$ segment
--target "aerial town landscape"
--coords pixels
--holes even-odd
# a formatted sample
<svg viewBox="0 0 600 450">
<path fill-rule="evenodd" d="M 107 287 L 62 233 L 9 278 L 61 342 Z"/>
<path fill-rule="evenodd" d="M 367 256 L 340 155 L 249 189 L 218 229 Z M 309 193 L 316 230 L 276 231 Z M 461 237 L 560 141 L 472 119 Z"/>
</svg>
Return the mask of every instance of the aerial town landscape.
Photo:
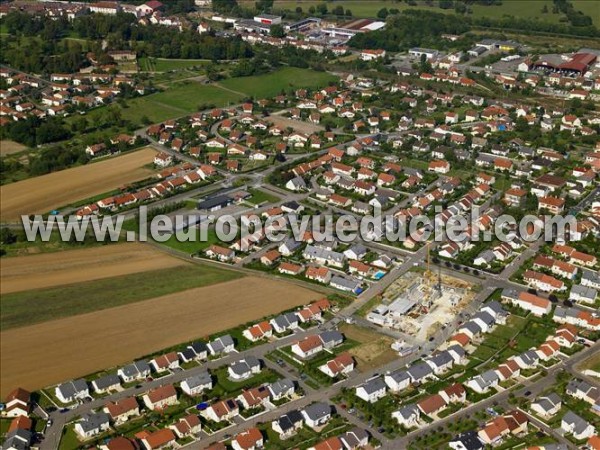
<svg viewBox="0 0 600 450">
<path fill-rule="evenodd" d="M 156 450 L 160 449 L 273 450 L 600 449 L 600 2 L 596 0 L 168 0 L 94 1 L 0 0 L 0 449 L 5 450 Z M 459 238 L 451 230 L 463 223 Z"/>
</svg>

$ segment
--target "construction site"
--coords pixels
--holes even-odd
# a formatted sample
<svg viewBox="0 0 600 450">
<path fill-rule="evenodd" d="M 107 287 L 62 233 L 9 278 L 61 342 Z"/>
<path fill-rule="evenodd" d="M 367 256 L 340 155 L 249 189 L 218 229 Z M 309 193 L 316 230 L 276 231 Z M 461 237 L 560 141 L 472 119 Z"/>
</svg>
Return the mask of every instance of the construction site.
<svg viewBox="0 0 600 450">
<path fill-rule="evenodd" d="M 408 272 L 397 280 L 383 293 L 381 303 L 377 304 L 366 316 L 367 320 L 380 326 L 400 331 L 414 337 L 416 341 L 425 341 L 443 327 L 451 322 L 473 299 L 475 294 L 472 290 L 472 285 L 462 280 L 427 270 L 423 273 L 419 272 Z"/>
</svg>

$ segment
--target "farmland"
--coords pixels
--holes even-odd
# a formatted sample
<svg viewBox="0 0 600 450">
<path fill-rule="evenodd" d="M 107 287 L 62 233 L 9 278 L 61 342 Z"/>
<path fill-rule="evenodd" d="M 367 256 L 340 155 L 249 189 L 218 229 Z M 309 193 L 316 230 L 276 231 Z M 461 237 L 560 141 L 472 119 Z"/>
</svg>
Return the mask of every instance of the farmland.
<svg viewBox="0 0 600 450">
<path fill-rule="evenodd" d="M 149 271 L 169 268 L 186 264 L 183 260 L 171 257 L 148 246 L 136 243 L 126 243 L 90 248 L 64 251 L 57 255 L 50 253 L 4 259 L 0 270 L 0 293 L 4 295 L 10 293 L 58 286 Z"/>
<path fill-rule="evenodd" d="M 0 382 L 3 396 L 13 387 L 18 385 L 31 390 L 123 363 L 161 349 L 215 333 L 261 317 L 317 299 L 320 295 L 312 291 L 284 282 L 251 277 L 246 277 L 213 286 L 197 288 L 158 297 L 145 301 L 2 332 L 0 336 L 1 374 Z M 111 296 L 120 297 L 120 291 L 111 289 Z M 172 281 L 165 276 L 164 283 Z"/>
<path fill-rule="evenodd" d="M 95 163 L 77 167 L 9 184 L 0 188 L 3 203 L 0 207 L 0 215 L 3 221 L 16 220 L 23 214 L 46 213 L 55 208 L 59 207 L 112 190 L 126 184 L 146 178 L 153 174 L 152 170 L 143 166 L 152 163 L 155 152 L 150 147 L 141 150 Z"/>
<path fill-rule="evenodd" d="M 181 291 L 231 280 L 240 277 L 236 272 L 224 271 L 212 267 L 187 264 L 177 267 L 178 260 L 165 263 L 176 265 L 169 268 L 149 270 L 138 273 L 133 273 L 39 289 L 34 289 L 36 283 L 32 283 L 32 290 L 2 294 L 0 323 L 3 330 L 38 323 L 115 307 Z M 88 270 L 81 270 L 83 276 L 96 268 L 91 263 Z M 153 266 L 144 262 L 141 266 Z M 88 262 L 94 259 L 89 257 Z"/>
</svg>

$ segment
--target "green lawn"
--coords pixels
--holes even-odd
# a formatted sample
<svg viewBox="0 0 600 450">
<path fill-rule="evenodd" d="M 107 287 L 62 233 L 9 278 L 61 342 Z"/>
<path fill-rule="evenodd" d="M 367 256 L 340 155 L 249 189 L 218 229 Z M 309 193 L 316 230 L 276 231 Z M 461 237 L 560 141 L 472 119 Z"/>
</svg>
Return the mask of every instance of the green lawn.
<svg viewBox="0 0 600 450">
<path fill-rule="evenodd" d="M 268 98 L 273 97 L 284 91 L 291 89 L 304 88 L 314 88 L 324 86 L 333 81 L 337 81 L 337 77 L 325 72 L 318 72 L 313 70 L 290 67 L 284 67 L 272 73 L 257 76 L 230 78 L 218 83 L 224 87 L 257 98 Z"/>
<path fill-rule="evenodd" d="M 249 191 L 252 195 L 247 201 L 255 205 L 260 204 L 264 202 L 268 202 L 271 203 L 279 201 L 280 199 L 279 197 L 270 194 L 258 189 L 249 189 Z"/>
<path fill-rule="evenodd" d="M 211 245 L 216 244 L 222 244 L 217 236 L 214 228 L 212 228 L 207 231 L 207 239 L 204 241 L 200 241 L 199 239 L 195 242 L 186 242 L 188 241 L 180 242 L 176 237 L 176 235 L 172 235 L 167 241 L 161 244 L 171 248 L 182 252 L 188 254 L 194 254 L 204 250 Z M 199 238 L 198 234 L 195 235 Z"/>
<path fill-rule="evenodd" d="M 3 295 L 0 301 L 0 326 L 3 330 L 119 306 L 189 289 L 227 281 L 240 277 L 239 273 L 206 266 L 189 265 L 175 268 L 146 272 L 44 289 L 40 289 Z M 87 294 L 82 298 L 82 291 Z"/>
<path fill-rule="evenodd" d="M 176 59 L 154 58 L 143 57 L 139 59 L 138 63 L 141 71 L 158 72 L 165 72 L 175 70 L 181 70 L 199 66 L 204 66 L 210 64 L 210 60 L 194 59 Z"/>
</svg>

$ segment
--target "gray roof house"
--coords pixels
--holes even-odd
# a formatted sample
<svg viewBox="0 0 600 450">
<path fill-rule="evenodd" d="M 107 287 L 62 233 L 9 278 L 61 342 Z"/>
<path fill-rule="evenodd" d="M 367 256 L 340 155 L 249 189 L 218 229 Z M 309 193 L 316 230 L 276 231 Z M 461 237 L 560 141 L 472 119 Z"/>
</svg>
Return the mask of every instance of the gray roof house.
<svg viewBox="0 0 600 450">
<path fill-rule="evenodd" d="M 296 314 L 291 312 L 289 313 L 283 314 L 271 319 L 270 323 L 274 329 L 278 333 L 282 333 L 287 331 L 298 327 L 299 320 Z"/>
<path fill-rule="evenodd" d="M 184 363 L 192 361 L 197 358 L 196 354 L 192 348 L 188 347 L 187 348 L 182 350 L 178 352 L 178 356 Z"/>
<path fill-rule="evenodd" d="M 333 330 L 331 331 L 325 331 L 319 334 L 319 338 L 320 338 L 325 348 L 329 349 L 341 344 L 344 340 L 344 335 L 337 331 Z"/>
<path fill-rule="evenodd" d="M 345 449 L 354 449 L 361 448 L 368 444 L 369 436 L 367 432 L 363 429 L 356 427 L 339 437 L 343 444 Z"/>
<path fill-rule="evenodd" d="M 182 381 L 180 386 L 185 393 L 189 395 L 196 395 L 204 390 L 208 389 L 212 389 L 213 385 L 212 378 L 208 371 L 203 371 L 203 372 L 188 378 Z"/>
<path fill-rule="evenodd" d="M 578 415 L 571 411 L 568 411 L 563 417 L 561 421 L 561 428 L 567 433 L 571 433 L 575 439 L 583 439 L 591 437 L 594 434 L 595 430 L 594 426 L 589 423 Z"/>
<path fill-rule="evenodd" d="M 582 269 L 581 284 L 585 286 L 591 287 L 596 289 L 600 289 L 600 273 L 597 271 L 586 269 Z"/>
<path fill-rule="evenodd" d="M 89 396 L 89 388 L 86 380 L 82 379 L 78 379 L 76 380 L 68 381 L 56 387 L 55 390 L 56 397 L 63 403 L 70 403 L 76 400 L 85 398 Z"/>
<path fill-rule="evenodd" d="M 422 382 L 430 378 L 435 378 L 434 372 L 430 365 L 424 362 L 415 365 L 411 367 L 407 370 L 407 373 L 410 377 L 413 383 Z"/>
<path fill-rule="evenodd" d="M 588 286 L 580 285 L 573 285 L 570 291 L 569 300 L 580 301 L 587 303 L 594 303 L 596 299 L 598 292 L 593 288 Z"/>
<path fill-rule="evenodd" d="M 132 363 L 119 369 L 117 374 L 122 378 L 124 382 L 129 382 L 149 376 L 151 370 L 148 361 L 135 361 Z"/>
<path fill-rule="evenodd" d="M 300 428 L 301 428 L 304 420 L 301 412 L 297 410 L 293 410 L 281 416 L 272 423 L 272 428 L 276 431 L 280 433 L 280 435 L 288 437 L 294 434 Z"/>
<path fill-rule="evenodd" d="M 118 388 L 121 384 L 120 380 L 117 374 L 108 374 L 92 381 L 92 386 L 95 392 L 99 392 L 100 393 L 108 391 L 114 389 Z"/>
<path fill-rule="evenodd" d="M 361 285 L 361 282 L 351 278 L 343 277 L 336 275 L 331 278 L 329 285 L 346 292 L 357 292 Z"/>
<path fill-rule="evenodd" d="M 319 403 L 314 403 L 308 406 L 303 410 L 302 409 L 302 414 L 306 423 L 310 427 L 315 428 L 325 424 L 331 416 L 331 409 L 330 405 L 326 403 L 318 402 Z"/>
<path fill-rule="evenodd" d="M 233 338 L 229 335 L 224 335 L 212 341 L 208 344 L 208 348 L 212 355 L 216 355 L 222 353 L 228 353 L 234 350 L 235 344 Z"/>
<path fill-rule="evenodd" d="M 260 372 L 261 365 L 259 359 L 251 355 L 250 355 L 238 361 L 234 362 L 229 366 L 228 371 L 230 378 L 237 380 L 248 378 L 254 374 Z"/>
<path fill-rule="evenodd" d="M 284 378 L 271 383 L 268 387 L 270 393 L 273 400 L 277 400 L 283 397 L 288 396 L 294 393 L 295 389 L 295 385 L 292 379 Z"/>
<path fill-rule="evenodd" d="M 468 381 L 466 385 L 478 393 L 485 393 L 492 387 L 498 384 L 499 378 L 495 370 L 489 370 L 481 374 L 476 376 Z"/>
<path fill-rule="evenodd" d="M 357 387 L 355 392 L 357 396 L 366 402 L 373 403 L 380 399 L 386 395 L 386 384 L 381 377 L 376 378 L 372 379 Z"/>
<path fill-rule="evenodd" d="M 557 413 L 560 409 L 562 404 L 562 400 L 559 395 L 553 392 L 547 395 L 540 397 L 534 401 L 531 405 L 531 409 L 543 417 L 549 417 Z"/>
<path fill-rule="evenodd" d="M 109 428 L 110 416 L 106 413 L 103 412 L 99 413 L 91 413 L 83 415 L 81 419 L 74 426 L 75 431 L 82 436 L 87 438 L 101 433 Z"/>
<path fill-rule="evenodd" d="M 385 375 L 384 380 L 388 387 L 392 392 L 397 392 L 406 388 L 411 382 L 411 378 L 407 371 L 403 370 L 398 370 Z"/>
<path fill-rule="evenodd" d="M 441 373 L 450 368 L 451 368 L 454 363 L 454 359 L 448 351 L 442 351 L 429 358 L 425 361 L 434 371 L 437 374 Z"/>
<path fill-rule="evenodd" d="M 197 358 L 203 359 L 207 357 L 208 353 L 208 349 L 207 345 L 203 342 L 195 342 L 188 346 L 189 349 L 193 350 Z"/>
<path fill-rule="evenodd" d="M 5 434 L 5 440 L 2 446 L 2 450 L 29 450 L 32 439 L 32 435 L 31 431 L 23 429 L 16 429 Z"/>
</svg>

